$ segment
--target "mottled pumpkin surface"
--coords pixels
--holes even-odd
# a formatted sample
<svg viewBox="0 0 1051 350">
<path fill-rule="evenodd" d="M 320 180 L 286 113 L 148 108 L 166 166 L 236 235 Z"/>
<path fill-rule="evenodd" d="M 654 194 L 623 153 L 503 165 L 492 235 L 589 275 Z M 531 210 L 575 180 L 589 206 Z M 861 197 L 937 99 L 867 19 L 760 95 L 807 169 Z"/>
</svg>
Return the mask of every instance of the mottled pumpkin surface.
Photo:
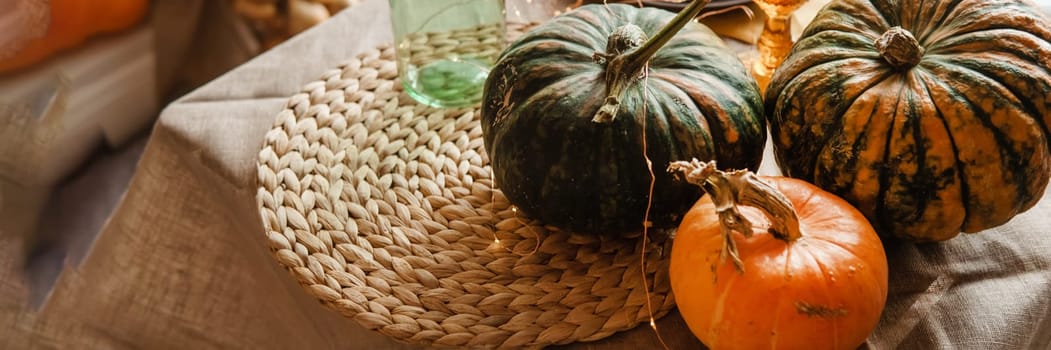
<svg viewBox="0 0 1051 350">
<path fill-rule="evenodd" d="M 769 218 L 753 207 L 740 207 L 741 214 L 753 223 L 754 235 L 746 237 L 735 230 L 732 236 L 743 264 L 739 271 L 730 260 L 721 257 L 726 239 L 713 196 L 704 196 L 686 215 L 677 231 L 671 253 L 669 278 L 678 308 L 691 331 L 710 349 L 857 349 L 876 327 L 887 299 L 888 287 L 888 270 L 887 259 L 880 239 L 862 214 L 843 200 L 801 180 L 781 177 L 762 178 L 783 194 L 797 213 L 800 236 L 790 241 L 771 233 L 771 222 L 779 218 Z"/>
<path fill-rule="evenodd" d="M 787 175 L 810 181 L 844 198 L 861 210 L 880 232 L 920 241 L 936 241 L 997 226 L 1033 206 L 1042 197 L 1051 169 L 1048 138 L 1051 121 L 1051 26 L 1035 7 L 1015 0 L 835 0 L 820 11 L 774 76 L 767 92 L 766 105 L 778 162 Z M 895 25 L 912 34 L 924 51 L 915 67 L 894 68 L 880 55 L 873 42 Z"/>
<path fill-rule="evenodd" d="M 702 25 L 692 21 L 651 58 L 647 75 L 628 85 L 617 114 L 611 123 L 596 123 L 591 120 L 607 96 L 606 66 L 593 55 L 606 52 L 607 38 L 618 26 L 633 22 L 651 37 L 675 15 L 663 10 L 612 4 L 585 6 L 541 24 L 506 48 L 487 81 L 482 108 L 482 123 L 485 146 L 491 162 L 496 186 L 516 205 L 532 217 L 562 228 L 586 232 L 620 232 L 642 228 L 651 179 L 643 149 L 652 161 L 655 179 L 651 220 L 658 227 L 676 226 L 680 217 L 702 194 L 696 187 L 671 178 L 664 169 L 671 160 L 714 160 L 730 168 L 757 168 L 766 136 L 759 89 L 741 62 L 714 33 Z"/>
</svg>

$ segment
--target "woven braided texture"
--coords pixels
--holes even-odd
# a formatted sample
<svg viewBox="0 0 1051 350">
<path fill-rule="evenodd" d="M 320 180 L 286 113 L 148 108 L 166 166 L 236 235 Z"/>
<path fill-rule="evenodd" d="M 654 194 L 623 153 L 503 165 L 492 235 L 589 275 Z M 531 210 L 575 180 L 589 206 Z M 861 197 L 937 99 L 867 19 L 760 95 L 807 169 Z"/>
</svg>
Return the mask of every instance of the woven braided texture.
<svg viewBox="0 0 1051 350">
<path fill-rule="evenodd" d="M 402 44 L 406 51 L 403 57 L 409 58 L 410 63 L 418 66 L 422 66 L 430 62 L 468 54 L 472 57 L 489 59 L 495 61 L 504 46 L 501 34 L 504 30 L 503 23 L 493 23 L 444 32 L 418 32 L 408 33 Z"/>
<path fill-rule="evenodd" d="M 645 275 L 642 271 L 643 236 L 639 233 L 615 237 L 578 234 L 547 227 L 518 213 L 493 184 L 476 109 L 435 109 L 418 104 L 400 90 L 392 47 L 381 47 L 362 54 L 329 71 L 291 97 L 272 128 L 259 155 L 258 200 L 269 244 L 278 262 L 286 267 L 312 297 L 364 326 L 404 342 L 440 347 L 451 346 L 521 348 L 597 340 L 650 320 L 650 308 L 657 319 L 674 307 L 667 277 L 666 239 L 650 236 L 646 242 Z"/>
</svg>

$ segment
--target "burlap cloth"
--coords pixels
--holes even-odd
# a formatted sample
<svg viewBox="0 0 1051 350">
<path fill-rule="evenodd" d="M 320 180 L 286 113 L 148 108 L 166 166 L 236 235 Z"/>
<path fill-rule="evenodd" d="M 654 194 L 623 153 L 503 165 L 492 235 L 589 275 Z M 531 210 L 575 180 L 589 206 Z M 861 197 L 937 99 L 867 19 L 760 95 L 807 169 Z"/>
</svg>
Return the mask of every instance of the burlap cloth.
<svg viewBox="0 0 1051 350">
<path fill-rule="evenodd" d="M 412 348 L 361 327 L 358 323 L 326 308 L 310 295 L 276 262 L 268 247 L 256 202 L 258 153 L 261 145 L 277 114 L 303 85 L 356 54 L 391 40 L 385 0 L 369 0 L 238 68 L 169 106 L 159 119 L 128 192 L 83 263 L 65 270 L 44 309 L 37 311 L 26 308 L 21 277 L 10 265 L 0 269 L 0 349 L 48 348 L 251 349 Z M 1051 232 L 1051 199 L 1046 197 L 1034 208 L 1001 227 L 939 244 L 919 245 L 888 243 L 892 281 L 888 303 L 882 321 L 871 338 L 870 348 L 928 349 L 933 348 L 990 349 L 1047 348 L 1051 341 L 1051 245 L 1046 236 Z M 657 348 L 652 329 L 642 326 L 597 342 L 570 344 L 575 348 Z M 672 349 L 691 349 L 700 347 L 674 311 L 656 323 Z M 0 254 L 18 254 L 12 237 L 0 237 Z M 768 154 L 762 172 L 774 171 Z"/>
</svg>

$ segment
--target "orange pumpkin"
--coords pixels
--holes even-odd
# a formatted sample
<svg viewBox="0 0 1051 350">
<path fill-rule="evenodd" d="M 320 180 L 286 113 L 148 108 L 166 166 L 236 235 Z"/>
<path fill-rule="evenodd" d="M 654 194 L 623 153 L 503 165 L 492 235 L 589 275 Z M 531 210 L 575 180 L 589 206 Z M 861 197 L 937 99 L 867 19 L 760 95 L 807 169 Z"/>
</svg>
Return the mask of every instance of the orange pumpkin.
<svg viewBox="0 0 1051 350">
<path fill-rule="evenodd" d="M 0 60 L 0 74 L 27 67 L 43 60 L 58 52 L 78 46 L 91 37 L 101 34 L 114 32 L 125 29 L 139 22 L 145 15 L 148 8 L 148 0 L 50 0 L 50 21 L 45 37 L 35 39 L 27 43 L 12 57 Z"/>
<path fill-rule="evenodd" d="M 670 265 L 670 280 L 676 302 L 691 331 L 707 346 L 714 349 L 854 349 L 861 345 L 877 324 L 886 301 L 888 281 L 887 260 L 881 241 L 865 217 L 842 199 L 800 180 L 781 177 L 760 178 L 748 171 L 725 173 L 716 169 L 714 163 L 694 162 L 674 162 L 668 170 L 685 172 L 687 181 L 703 187 L 707 193 L 689 211 L 681 222 L 673 242 Z"/>
</svg>

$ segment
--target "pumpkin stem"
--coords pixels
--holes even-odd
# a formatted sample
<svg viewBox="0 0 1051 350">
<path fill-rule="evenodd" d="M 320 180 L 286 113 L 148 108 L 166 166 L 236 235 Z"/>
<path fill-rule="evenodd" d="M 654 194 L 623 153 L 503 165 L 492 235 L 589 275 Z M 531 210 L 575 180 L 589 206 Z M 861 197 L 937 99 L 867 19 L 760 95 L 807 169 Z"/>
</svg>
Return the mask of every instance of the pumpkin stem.
<svg viewBox="0 0 1051 350">
<path fill-rule="evenodd" d="M 672 162 L 668 168 L 668 172 L 681 172 L 687 182 L 700 186 L 707 192 L 715 205 L 722 227 L 724 241 L 723 258 L 730 257 L 738 271 L 743 271 L 743 264 L 738 255 L 736 244 L 732 237 L 732 232 L 737 231 L 747 238 L 753 235 L 753 225 L 749 219 L 740 213 L 737 205 L 747 205 L 757 208 L 770 218 L 771 226 L 768 231 L 777 238 L 789 242 L 799 239 L 802 235 L 800 229 L 798 216 L 789 199 L 772 185 L 758 178 L 753 172 L 746 170 L 739 170 L 728 173 L 717 169 L 715 160 L 705 163 L 693 158 L 691 162 L 681 161 Z"/>
<path fill-rule="evenodd" d="M 605 54 L 598 53 L 594 56 L 596 60 L 605 61 L 606 67 L 607 96 L 603 104 L 593 117 L 592 121 L 598 123 L 611 123 L 619 110 L 620 101 L 626 89 L 641 76 L 645 75 L 644 71 L 649 61 L 656 53 L 662 47 L 681 30 L 684 26 L 695 18 L 710 0 L 695 0 L 682 10 L 653 37 L 646 39 L 645 34 L 637 25 L 629 24 L 617 28 L 608 38 L 607 50 Z"/>
<path fill-rule="evenodd" d="M 924 51 L 915 37 L 909 31 L 904 29 L 899 26 L 896 26 L 889 29 L 878 38 L 875 43 L 875 47 L 885 61 L 895 68 L 904 70 L 912 67 L 918 64 L 922 58 Z"/>
</svg>

